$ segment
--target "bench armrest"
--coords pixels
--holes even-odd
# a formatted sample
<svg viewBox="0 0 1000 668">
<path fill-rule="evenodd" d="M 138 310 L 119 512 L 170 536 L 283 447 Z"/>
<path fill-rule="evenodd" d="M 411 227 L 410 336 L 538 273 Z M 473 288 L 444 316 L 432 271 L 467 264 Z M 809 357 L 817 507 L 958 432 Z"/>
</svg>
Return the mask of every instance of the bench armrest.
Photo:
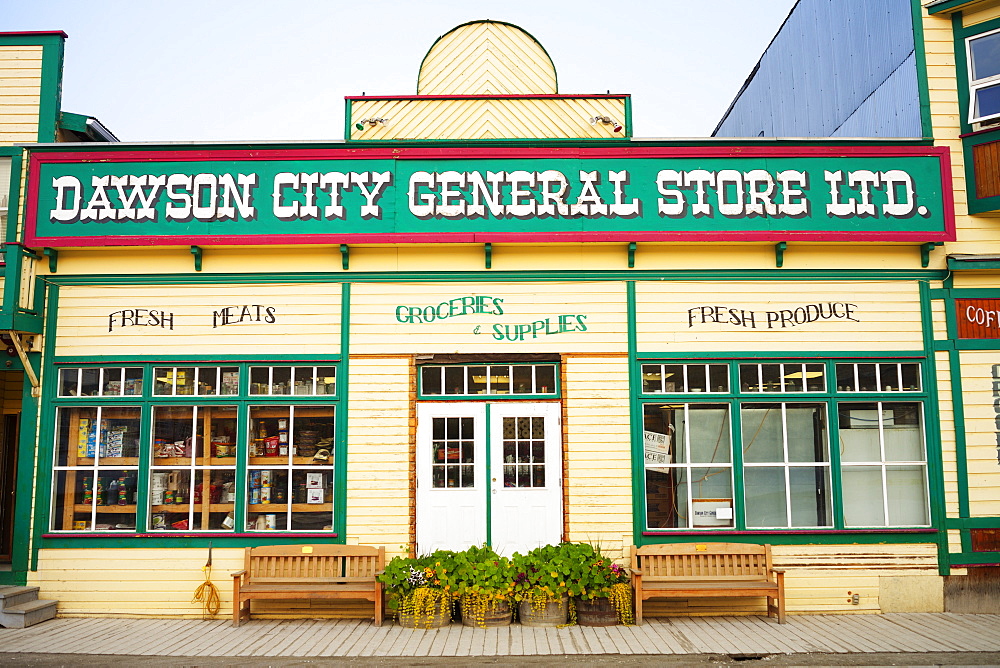
<svg viewBox="0 0 1000 668">
<path fill-rule="evenodd" d="M 780 568 L 770 568 L 771 572 L 778 574 L 784 574 L 786 571 L 786 569 Z"/>
<path fill-rule="evenodd" d="M 244 570 L 240 570 L 240 571 L 232 573 L 231 576 L 235 578 L 238 578 L 244 575 L 248 571 Z"/>
</svg>

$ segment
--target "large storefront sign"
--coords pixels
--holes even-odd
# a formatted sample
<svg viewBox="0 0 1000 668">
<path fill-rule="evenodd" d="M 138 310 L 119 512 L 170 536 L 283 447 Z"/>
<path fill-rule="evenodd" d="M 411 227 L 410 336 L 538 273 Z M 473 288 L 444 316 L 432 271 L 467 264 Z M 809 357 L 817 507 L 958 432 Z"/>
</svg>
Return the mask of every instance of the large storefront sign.
<svg viewBox="0 0 1000 668">
<path fill-rule="evenodd" d="M 958 339 L 1000 339 L 1000 299 L 956 299 L 955 302 Z"/>
<path fill-rule="evenodd" d="M 125 151 L 34 153 L 30 162 L 27 244 L 52 246 L 147 245 L 189 243 L 358 243 L 550 241 L 783 240 L 787 239 L 929 241 L 955 238 L 948 178 L 947 151 L 939 148 L 757 147 L 687 148 L 663 147 L 575 148 L 562 149 L 382 148 L 255 150 Z"/>
</svg>

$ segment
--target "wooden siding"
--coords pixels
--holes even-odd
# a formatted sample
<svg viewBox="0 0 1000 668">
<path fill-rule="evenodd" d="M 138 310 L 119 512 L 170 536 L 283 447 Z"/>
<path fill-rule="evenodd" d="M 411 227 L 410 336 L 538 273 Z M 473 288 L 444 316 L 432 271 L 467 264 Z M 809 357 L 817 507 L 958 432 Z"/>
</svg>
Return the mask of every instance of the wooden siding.
<svg viewBox="0 0 1000 668">
<path fill-rule="evenodd" d="M 978 6 L 974 5 L 970 8 L 962 10 L 962 19 L 963 27 L 967 27 L 998 18 L 1000 18 L 1000 6 L 984 7 L 983 5 L 991 3 L 982 3 Z"/>
<path fill-rule="evenodd" d="M 38 138 L 38 131 L 42 65 L 42 46 L 0 46 L 0 145 L 8 145 L 24 142 L 36 142 Z"/>
<path fill-rule="evenodd" d="M 418 77 L 417 91 L 419 95 L 452 94 L 556 94 L 556 73 L 553 63 L 541 45 L 522 29 L 512 25 L 487 21 L 482 21 L 459 26 L 442 37 L 433 45 L 422 63 Z"/>
<path fill-rule="evenodd" d="M 976 198 L 994 197 L 1000 195 L 1000 140 L 977 145 L 972 148 L 972 154 L 974 166 L 975 182 L 975 190 L 974 194 Z"/>
<path fill-rule="evenodd" d="M 124 355 L 237 354 L 334 354 L 340 349 L 340 284 L 296 284 L 292 285 L 84 286 L 63 287 L 60 292 L 55 355 L 105 355 L 113 357 Z M 109 333 L 109 318 L 115 311 L 138 308 L 159 310 L 173 314 L 173 329 L 156 326 L 115 327 Z M 232 306 L 238 315 L 243 305 L 273 307 L 275 322 L 249 321 L 213 326 L 213 313 Z"/>
<path fill-rule="evenodd" d="M 769 282 L 699 283 L 641 282 L 637 284 L 637 343 L 639 352 L 685 352 L 717 354 L 721 351 L 765 350 L 770 349 L 804 351 L 847 350 L 882 350 L 923 349 L 918 289 L 914 282 L 873 282 L 849 283 L 799 282 L 784 284 Z M 857 321 L 834 318 L 782 328 L 777 321 L 769 328 L 766 312 L 778 312 L 827 302 L 848 302 L 854 305 L 853 314 Z M 724 306 L 724 323 L 702 322 L 699 308 Z M 754 313 L 753 327 L 733 324 L 728 321 L 730 309 Z"/>
<path fill-rule="evenodd" d="M 624 535 L 632 536 L 632 492 L 628 368 L 627 357 L 572 357 L 565 359 L 564 413 L 567 457 L 565 487 L 567 540 L 586 541 L 600 547 L 608 557 L 621 558 L 623 548 L 627 548 L 631 541 L 622 539 Z"/>
<path fill-rule="evenodd" d="M 353 101 L 351 105 L 350 138 L 355 140 L 426 139 L 495 139 L 550 138 L 623 139 L 624 132 L 614 132 L 611 124 L 591 124 L 590 119 L 597 116 L 607 116 L 621 124 L 625 123 L 625 97 L 614 98 L 561 98 L 423 99 L 386 99 Z M 366 125 L 360 130 L 355 126 L 361 119 L 386 118 L 388 123 L 372 126 Z"/>
<path fill-rule="evenodd" d="M 627 348 L 626 299 L 624 282 L 582 283 L 554 283 L 471 283 L 423 284 L 377 283 L 355 284 L 352 289 L 351 354 L 519 352 L 625 352 Z M 430 322 L 399 322 L 396 308 L 432 309 L 447 302 L 470 296 L 485 296 L 501 300 L 502 315 L 489 312 L 458 315 Z M 580 322 L 575 316 L 584 316 L 585 331 L 559 331 L 559 315 L 570 315 L 569 325 L 578 327 Z M 534 328 L 519 340 L 508 340 L 508 334 L 517 338 L 517 326 Z M 543 333 L 546 318 L 550 334 Z M 532 323 L 543 323 L 540 331 Z M 486 303 L 492 311 L 493 301 Z"/>
<path fill-rule="evenodd" d="M 935 368 L 937 377 L 938 411 L 937 425 L 940 431 L 942 464 L 945 496 L 945 508 L 947 516 L 957 517 L 959 513 L 956 437 L 956 428 L 954 418 L 954 405 L 952 399 L 952 381 L 949 352 L 941 351 L 935 354 Z M 933 429 L 935 423 L 928 423 L 928 430 Z"/>
<path fill-rule="evenodd" d="M 1000 516 L 1000 465 L 998 461 L 997 441 L 1000 430 L 997 426 L 998 414 L 994 404 L 996 396 L 1000 395 L 1000 381 L 994 375 L 1000 376 L 1000 358 L 1000 351 L 961 351 L 960 356 L 962 373 L 966 439 L 966 457 L 968 476 L 970 512 L 972 517 Z"/>
<path fill-rule="evenodd" d="M 410 412 L 410 358 L 351 358 L 349 365 L 349 410 L 347 430 L 347 539 L 350 543 L 385 545 L 390 557 L 399 552 L 400 546 L 409 546 L 413 518 L 410 496 L 410 483 L 414 475 L 410 452 L 410 424 L 415 419 Z"/>
</svg>

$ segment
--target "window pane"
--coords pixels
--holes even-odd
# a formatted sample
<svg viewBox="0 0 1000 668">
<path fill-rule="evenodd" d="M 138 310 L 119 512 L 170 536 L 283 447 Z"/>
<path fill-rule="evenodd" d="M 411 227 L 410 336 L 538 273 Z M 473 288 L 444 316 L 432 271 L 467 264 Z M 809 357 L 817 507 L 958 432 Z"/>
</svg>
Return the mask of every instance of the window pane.
<svg viewBox="0 0 1000 668">
<path fill-rule="evenodd" d="M 95 396 L 99 394 L 100 384 L 100 369 L 86 368 L 81 370 L 82 379 L 80 392 L 81 396 Z"/>
<path fill-rule="evenodd" d="M 746 523 L 748 527 L 786 527 L 788 523 L 786 512 L 786 501 L 784 467 L 744 467 L 745 501 Z"/>
<path fill-rule="evenodd" d="M 124 394 L 129 396 L 142 395 L 142 386 L 143 368 L 125 368 L 125 377 Z"/>
<path fill-rule="evenodd" d="M 483 366 L 476 367 L 466 367 L 468 394 L 485 394 L 487 391 L 487 368 Z"/>
<path fill-rule="evenodd" d="M 789 474 L 792 526 L 799 527 L 828 526 L 832 525 L 832 514 L 830 494 L 830 472 L 829 467 L 789 467 Z"/>
<path fill-rule="evenodd" d="M 708 390 L 707 369 L 707 365 L 686 365 L 687 381 L 687 392 L 704 392 Z"/>
<path fill-rule="evenodd" d="M 188 463 L 194 454 L 193 446 L 195 442 L 194 433 L 194 406 L 153 406 L 153 466 Z M 175 461 L 181 459 L 189 460 L 186 462 Z"/>
<path fill-rule="evenodd" d="M 836 379 L 838 391 L 856 391 L 855 364 L 836 364 Z"/>
<path fill-rule="evenodd" d="M 123 392 L 123 368 L 105 368 L 101 370 L 103 381 L 102 380 L 101 394 L 107 396 L 121 396 Z"/>
<path fill-rule="evenodd" d="M 710 389 L 714 392 L 729 392 L 729 382 L 728 365 L 718 364 L 709 365 Z"/>
<path fill-rule="evenodd" d="M 902 389 L 906 391 L 919 391 L 921 386 L 920 381 L 920 364 L 901 364 L 902 370 L 902 376 L 903 382 Z"/>
<path fill-rule="evenodd" d="M 60 407 L 57 412 L 58 430 L 55 465 L 62 466 L 93 465 L 97 450 L 97 407 Z M 84 459 L 90 461 L 80 462 Z"/>
<path fill-rule="evenodd" d="M 266 367 L 250 367 L 250 395 L 264 395 L 269 394 L 270 384 L 270 368 Z"/>
<path fill-rule="evenodd" d="M 825 390 L 825 376 L 824 365 L 820 364 L 806 364 L 806 387 L 807 391 L 814 391 L 821 392 Z"/>
<path fill-rule="evenodd" d="M 196 394 L 201 395 L 218 395 L 220 382 L 219 375 L 219 369 L 216 367 L 204 367 L 197 369 L 197 381 Z"/>
<path fill-rule="evenodd" d="M 515 394 L 529 394 L 533 392 L 533 367 L 529 365 L 516 365 L 512 367 L 512 377 L 513 389 Z"/>
<path fill-rule="evenodd" d="M 870 403 L 847 404 L 841 403 L 838 409 L 839 421 L 838 444 L 840 451 L 841 460 L 847 462 L 881 462 L 878 404 Z"/>
<path fill-rule="evenodd" d="M 888 496 L 889 524 L 894 526 L 903 525 L 929 525 L 929 518 L 926 491 L 925 470 L 923 466 L 886 466 L 886 481 Z"/>
<path fill-rule="evenodd" d="M 642 365 L 641 369 L 642 381 L 642 393 L 657 393 L 663 391 L 663 380 L 662 367 L 659 365 Z"/>
<path fill-rule="evenodd" d="M 271 389 L 270 394 L 275 395 L 286 395 L 291 394 L 292 390 L 291 382 L 291 367 L 271 367 Z"/>
<path fill-rule="evenodd" d="M 739 364 L 740 382 L 740 386 L 744 392 L 755 392 L 760 391 L 759 382 L 759 365 L 753 364 Z"/>
<path fill-rule="evenodd" d="M 732 527 L 732 518 L 726 516 L 732 507 L 732 492 L 731 469 L 727 467 L 715 468 L 691 468 L 692 526 L 697 528 L 706 527 Z"/>
<path fill-rule="evenodd" d="M 508 364 L 504 366 L 489 366 L 490 392 L 493 394 L 510 394 L 511 378 L 511 368 Z"/>
<path fill-rule="evenodd" d="M 536 383 L 535 392 L 541 394 L 556 393 L 556 365 L 543 365 L 535 367 L 535 371 Z"/>
<path fill-rule="evenodd" d="M 423 367 L 421 370 L 421 377 L 422 383 L 421 390 L 424 395 L 438 395 L 442 394 L 442 377 L 443 371 L 441 367 Z"/>
<path fill-rule="evenodd" d="M 857 390 L 863 392 L 872 392 L 878 389 L 876 378 L 876 364 L 857 364 L 858 384 Z"/>
<path fill-rule="evenodd" d="M 900 391 L 899 368 L 899 364 L 879 364 L 879 371 L 880 391 Z"/>
<path fill-rule="evenodd" d="M 78 385 L 80 374 L 80 370 L 75 368 L 64 368 L 59 370 L 59 396 L 77 396 L 79 391 Z"/>
<path fill-rule="evenodd" d="M 783 442 L 782 413 L 781 404 L 743 404 L 741 408 L 743 457 L 745 462 L 785 462 Z"/>
<path fill-rule="evenodd" d="M 444 367 L 445 377 L 445 394 L 466 394 L 465 381 L 465 369 L 462 367 Z"/>
<path fill-rule="evenodd" d="M 728 406 L 723 405 L 691 404 L 688 408 L 688 436 L 690 443 L 690 453 L 691 461 L 695 463 L 727 463 L 731 461 L 731 447 Z"/>
<path fill-rule="evenodd" d="M 316 380 L 315 367 L 292 367 L 292 373 L 293 375 L 292 380 L 291 393 L 295 395 L 312 395 L 316 394 Z"/>
<path fill-rule="evenodd" d="M 660 466 L 672 463 L 676 456 L 674 451 L 677 432 L 675 425 L 678 413 L 683 411 L 683 406 L 675 406 L 651 404 L 645 404 L 644 409 L 644 460 L 646 466 Z M 683 439 L 683 431 L 680 431 L 681 439 Z"/>
<path fill-rule="evenodd" d="M 883 507 L 883 494 L 882 489 L 881 466 L 847 466 L 842 469 L 842 478 L 845 524 L 849 526 L 861 527 L 866 526 L 885 526 L 885 521 Z"/>
<path fill-rule="evenodd" d="M 647 526 L 652 529 L 661 528 L 689 528 L 687 484 L 687 468 L 646 468 L 646 494 Z"/>
<path fill-rule="evenodd" d="M 828 462 L 826 430 L 825 423 L 825 406 L 817 404 L 785 404 L 788 457 L 789 462 Z"/>
<path fill-rule="evenodd" d="M 801 392 L 805 390 L 802 365 L 784 364 L 783 367 L 784 392 Z"/>
<path fill-rule="evenodd" d="M 971 58 L 972 79 L 976 80 L 988 78 L 1000 74 L 1000 32 L 987 35 L 969 40 L 969 47 Z"/>
<path fill-rule="evenodd" d="M 923 434 L 920 413 L 920 404 L 914 403 L 882 403 L 883 414 L 885 461 L 924 461 Z"/>
<path fill-rule="evenodd" d="M 317 394 L 336 394 L 336 367 L 317 367 L 316 376 L 317 374 Z"/>
</svg>

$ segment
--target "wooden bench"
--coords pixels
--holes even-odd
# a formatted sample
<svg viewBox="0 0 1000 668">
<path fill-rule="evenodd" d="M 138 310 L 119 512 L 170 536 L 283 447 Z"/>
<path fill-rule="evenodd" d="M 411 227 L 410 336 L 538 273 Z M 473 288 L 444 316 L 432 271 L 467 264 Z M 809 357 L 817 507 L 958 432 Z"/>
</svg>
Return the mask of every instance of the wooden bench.
<svg viewBox="0 0 1000 668">
<path fill-rule="evenodd" d="M 374 623 L 380 626 L 383 619 L 383 589 L 375 577 L 383 571 L 385 559 L 384 546 L 329 545 L 291 545 L 246 547 L 244 570 L 232 574 L 234 580 L 233 603 L 233 625 L 238 627 L 243 620 L 250 620 L 250 599 L 360 599 L 374 602 Z"/>
<path fill-rule="evenodd" d="M 734 543 L 686 543 L 682 544 L 662 544 L 631 548 L 631 568 L 634 593 L 636 624 L 641 623 L 643 601 L 652 598 L 743 597 L 767 597 L 767 614 L 776 616 L 779 623 L 785 623 L 784 571 L 772 567 L 771 546 Z"/>
</svg>

